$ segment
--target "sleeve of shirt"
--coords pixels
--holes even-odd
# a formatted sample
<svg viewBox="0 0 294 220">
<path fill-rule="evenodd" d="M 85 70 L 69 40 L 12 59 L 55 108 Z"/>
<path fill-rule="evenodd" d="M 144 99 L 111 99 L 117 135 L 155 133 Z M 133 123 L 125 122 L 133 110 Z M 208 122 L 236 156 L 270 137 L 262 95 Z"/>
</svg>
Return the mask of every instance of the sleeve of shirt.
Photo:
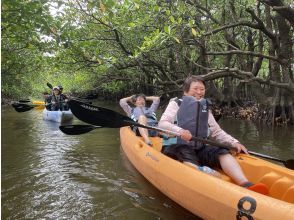
<svg viewBox="0 0 294 220">
<path fill-rule="evenodd" d="M 127 116 L 130 116 L 131 114 L 132 108 L 130 107 L 125 99 L 121 99 L 119 103 L 123 110 L 126 112 Z"/>
<path fill-rule="evenodd" d="M 174 123 L 177 113 L 177 112 L 179 109 L 178 105 L 175 101 L 171 101 L 168 105 L 166 109 L 162 115 L 158 125 L 160 128 L 175 132 L 179 133 L 178 132 L 183 129 L 181 128 L 175 124 Z"/>
<path fill-rule="evenodd" d="M 157 109 L 160 103 L 160 99 L 157 99 L 153 101 L 149 109 L 151 113 L 152 112 L 156 112 Z"/>
<path fill-rule="evenodd" d="M 209 137 L 220 143 L 225 144 L 232 146 L 235 143 L 239 142 L 238 140 L 234 138 L 230 135 L 228 134 L 223 130 L 221 128 L 210 111 L 209 113 L 208 122 L 209 127 L 210 131 L 210 135 Z"/>
</svg>

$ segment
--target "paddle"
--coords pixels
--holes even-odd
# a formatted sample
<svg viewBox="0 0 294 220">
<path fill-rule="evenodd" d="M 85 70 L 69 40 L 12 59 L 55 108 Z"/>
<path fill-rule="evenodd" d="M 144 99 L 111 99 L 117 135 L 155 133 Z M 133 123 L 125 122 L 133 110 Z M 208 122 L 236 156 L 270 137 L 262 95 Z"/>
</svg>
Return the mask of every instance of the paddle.
<svg viewBox="0 0 294 220">
<path fill-rule="evenodd" d="M 25 112 L 30 110 L 34 108 L 35 107 L 37 106 L 31 106 L 27 104 L 21 103 L 12 103 L 12 107 L 18 112 Z"/>
<path fill-rule="evenodd" d="M 85 125 L 63 125 L 59 126 L 59 129 L 64 133 L 70 135 L 78 135 L 90 132 L 91 131 L 98 128 L 102 128 L 101 126 Z"/>
<path fill-rule="evenodd" d="M 12 107 L 18 112 L 25 112 L 30 110 L 36 107 L 41 106 L 48 106 L 52 104 L 53 103 L 45 104 L 33 104 L 17 103 L 12 103 Z"/>
<path fill-rule="evenodd" d="M 285 166 L 286 167 L 290 169 L 293 169 L 294 171 L 294 159 L 284 160 L 274 157 L 270 156 L 255 152 L 249 151 L 247 152 L 251 154 L 252 154 L 252 155 L 267 159 L 279 162 L 284 164 Z"/>
<path fill-rule="evenodd" d="M 24 99 L 26 100 L 20 100 L 17 102 L 24 103 L 28 103 L 32 101 L 28 99 Z"/>
<path fill-rule="evenodd" d="M 96 125 L 91 127 L 88 124 L 86 129 L 90 131 L 97 128 L 95 127 L 97 126 L 113 128 L 118 128 L 126 126 L 131 126 L 131 125 L 148 129 L 154 130 L 165 133 L 174 135 L 179 136 L 179 134 L 175 132 L 169 131 L 155 127 L 140 124 L 134 121 L 130 118 L 114 111 L 104 108 L 87 104 L 73 99 L 69 101 L 69 105 L 72 112 L 77 118 L 87 123 L 94 125 Z M 249 153 L 256 156 L 272 160 L 283 163 L 286 167 L 290 169 L 294 169 L 294 160 L 292 159 L 284 161 L 280 159 L 254 152 L 250 151 Z M 229 146 L 213 141 L 196 137 L 192 137 L 192 140 L 201 142 L 207 144 L 224 148 L 235 151 L 237 150 L 233 147 Z M 68 128 L 67 132 L 78 134 L 79 133 L 79 129 L 82 130 L 82 128 L 73 126 L 72 128 Z M 69 131 L 69 129 L 76 130 L 74 131 Z"/>
</svg>

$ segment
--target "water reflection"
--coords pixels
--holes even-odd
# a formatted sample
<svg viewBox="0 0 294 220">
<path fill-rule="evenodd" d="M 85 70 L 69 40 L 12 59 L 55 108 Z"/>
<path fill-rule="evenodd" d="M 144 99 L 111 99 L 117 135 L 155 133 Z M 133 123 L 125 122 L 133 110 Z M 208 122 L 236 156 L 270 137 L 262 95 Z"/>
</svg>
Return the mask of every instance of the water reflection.
<svg viewBox="0 0 294 220">
<path fill-rule="evenodd" d="M 272 128 L 261 124 L 256 124 L 249 121 L 240 121 L 229 119 L 225 119 L 220 121 L 220 125 L 230 134 L 231 134 L 235 137 L 249 149 L 249 150 L 254 151 L 283 159 L 293 159 L 294 151 L 294 126 L 282 127 L 276 127 Z M 289 157 L 292 156 L 292 158 Z"/>
</svg>

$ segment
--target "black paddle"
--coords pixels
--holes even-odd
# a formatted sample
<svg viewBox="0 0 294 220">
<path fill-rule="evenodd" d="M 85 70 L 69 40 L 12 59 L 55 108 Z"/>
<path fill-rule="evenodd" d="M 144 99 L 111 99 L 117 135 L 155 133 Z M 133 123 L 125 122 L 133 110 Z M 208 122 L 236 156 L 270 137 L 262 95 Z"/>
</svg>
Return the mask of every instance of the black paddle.
<svg viewBox="0 0 294 220">
<path fill-rule="evenodd" d="M 18 112 L 25 112 L 35 108 L 35 107 L 44 106 L 48 106 L 52 104 L 53 103 L 45 104 L 30 104 L 20 103 L 16 102 L 18 103 L 12 103 L 12 107 Z"/>
<path fill-rule="evenodd" d="M 70 135 L 77 135 L 87 133 L 93 130 L 98 128 L 102 128 L 101 126 L 85 125 L 62 125 L 58 127 L 60 128 L 59 129 L 64 133 Z"/>
<path fill-rule="evenodd" d="M 17 102 L 24 103 L 28 103 L 32 101 L 28 99 L 23 99 L 25 100 L 20 100 Z"/>
<path fill-rule="evenodd" d="M 12 107 L 18 112 L 25 112 L 30 110 L 34 108 L 35 107 L 37 106 L 32 106 L 27 104 L 21 103 L 12 103 Z"/>
<path fill-rule="evenodd" d="M 89 132 L 90 131 L 97 128 L 96 126 L 107 127 L 112 128 L 118 128 L 126 126 L 131 126 L 131 125 L 161 132 L 174 135 L 179 136 L 179 134 L 175 132 L 169 131 L 155 127 L 140 124 L 134 121 L 130 118 L 114 111 L 104 108 L 87 104 L 76 100 L 70 100 L 69 105 L 72 112 L 77 118 L 87 123 L 91 124 L 95 126 L 86 125 Z M 292 159 L 284 161 L 280 159 L 254 152 L 250 151 L 249 153 L 256 156 L 272 160 L 283 163 L 286 167 L 290 169 L 294 169 L 294 160 Z M 236 151 L 236 148 L 229 146 L 213 141 L 196 137 L 192 137 L 192 140 L 219 147 L 226 148 L 226 149 Z M 71 128 L 67 128 L 67 133 L 69 129 L 75 130 L 74 126 Z M 75 132 L 78 134 L 78 130 L 82 128 L 79 126 Z"/>
</svg>

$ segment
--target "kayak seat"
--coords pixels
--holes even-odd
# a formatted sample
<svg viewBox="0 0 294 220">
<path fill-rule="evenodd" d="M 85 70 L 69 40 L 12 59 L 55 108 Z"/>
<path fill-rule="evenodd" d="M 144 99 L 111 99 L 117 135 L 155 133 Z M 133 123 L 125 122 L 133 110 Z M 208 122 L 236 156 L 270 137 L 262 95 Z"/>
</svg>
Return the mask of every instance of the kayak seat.
<svg viewBox="0 0 294 220">
<path fill-rule="evenodd" d="M 160 152 L 161 152 L 162 146 L 162 140 L 164 139 L 157 137 L 150 137 L 150 139 L 153 145 L 152 147 L 156 150 Z"/>
<path fill-rule="evenodd" d="M 283 177 L 277 173 L 275 172 L 269 172 L 261 177 L 258 181 L 259 182 L 266 184 L 269 188 L 269 194 L 271 197 L 287 201 L 289 202 L 291 199 L 292 203 L 294 199 L 294 181 L 287 177 Z"/>
<path fill-rule="evenodd" d="M 292 185 L 292 186 L 288 188 L 288 189 L 283 196 L 282 199 L 283 200 L 290 203 L 294 203 L 294 185 Z"/>
<path fill-rule="evenodd" d="M 279 179 L 281 178 L 281 176 L 275 172 L 269 172 L 262 176 L 261 177 L 257 182 L 259 182 L 263 183 L 269 187 L 270 189 L 274 183 Z"/>
<path fill-rule="evenodd" d="M 282 198 L 288 198 L 288 193 L 293 195 L 294 189 L 291 190 L 290 188 L 292 187 L 293 189 L 294 181 L 287 177 L 283 177 L 275 181 L 275 182 L 270 189 L 270 195 L 275 198 L 285 200 Z M 292 201 L 294 200 L 292 196 Z M 289 189 L 289 193 L 288 191 Z"/>
</svg>

